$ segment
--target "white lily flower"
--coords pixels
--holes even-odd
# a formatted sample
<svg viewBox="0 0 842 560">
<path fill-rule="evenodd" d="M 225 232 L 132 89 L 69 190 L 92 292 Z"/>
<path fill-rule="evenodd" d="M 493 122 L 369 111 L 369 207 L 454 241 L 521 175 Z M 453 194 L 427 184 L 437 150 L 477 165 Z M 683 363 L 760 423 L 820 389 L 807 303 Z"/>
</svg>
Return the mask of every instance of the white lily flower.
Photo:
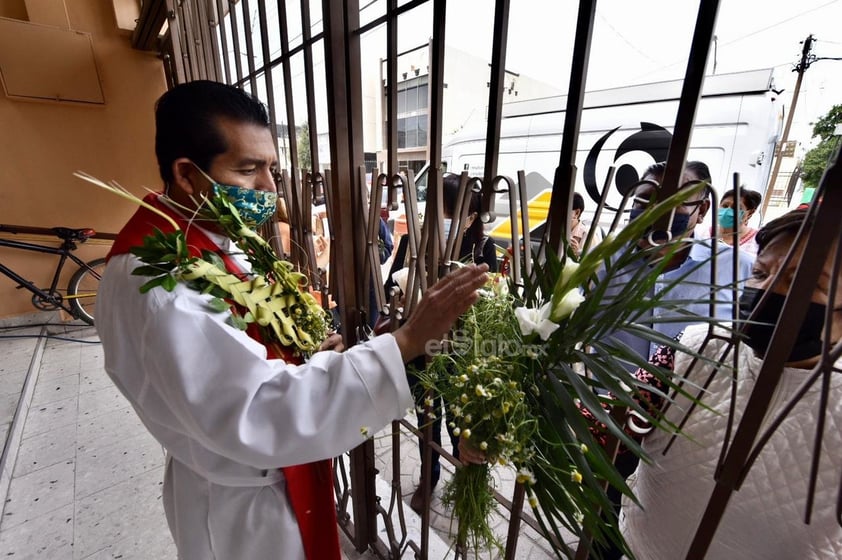
<svg viewBox="0 0 842 560">
<path fill-rule="evenodd" d="M 548 302 L 539 308 L 535 308 L 519 307 L 515 309 L 515 315 L 518 321 L 522 333 L 525 337 L 537 332 L 543 341 L 546 341 L 555 330 L 559 328 L 559 325 L 550 319 L 551 303 Z"/>
<path fill-rule="evenodd" d="M 566 293 L 558 302 L 552 312 L 551 318 L 555 321 L 560 321 L 572 315 L 573 313 L 585 299 L 584 297 L 577 288 L 573 288 Z"/>
<path fill-rule="evenodd" d="M 562 269 L 558 284 L 557 285 L 561 287 L 565 286 L 569 280 L 578 269 L 580 266 L 580 264 L 572 259 L 566 258 L 565 263 Z"/>
</svg>

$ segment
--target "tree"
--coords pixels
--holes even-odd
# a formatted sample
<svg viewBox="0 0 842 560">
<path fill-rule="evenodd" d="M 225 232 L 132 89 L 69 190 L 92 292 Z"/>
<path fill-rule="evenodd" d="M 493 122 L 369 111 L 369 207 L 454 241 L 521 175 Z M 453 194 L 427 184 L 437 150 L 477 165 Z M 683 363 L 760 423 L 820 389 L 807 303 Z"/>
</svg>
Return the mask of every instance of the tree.
<svg viewBox="0 0 842 560">
<path fill-rule="evenodd" d="M 297 130 L 297 143 L 298 163 L 299 169 L 310 171 L 312 171 L 312 162 L 310 146 L 310 135 L 309 124 L 306 120 Z"/>
<path fill-rule="evenodd" d="M 805 187 L 816 188 L 827 165 L 829 157 L 838 144 L 840 139 L 833 135 L 836 126 L 842 122 L 842 104 L 835 106 L 824 116 L 817 120 L 814 125 L 812 138 L 821 137 L 819 144 L 806 153 L 802 166 L 801 177 Z"/>
</svg>

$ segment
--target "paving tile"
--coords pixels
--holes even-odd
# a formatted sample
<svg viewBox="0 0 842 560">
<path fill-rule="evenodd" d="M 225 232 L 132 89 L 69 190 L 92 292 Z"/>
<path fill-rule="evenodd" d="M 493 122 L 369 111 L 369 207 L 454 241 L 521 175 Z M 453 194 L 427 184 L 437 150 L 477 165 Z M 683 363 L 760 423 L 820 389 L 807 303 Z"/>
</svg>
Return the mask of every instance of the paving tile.
<svg viewBox="0 0 842 560">
<path fill-rule="evenodd" d="M 95 366 L 91 365 L 80 368 L 80 379 L 79 390 L 80 394 L 101 389 L 114 387 L 113 383 L 104 370 L 101 364 Z"/>
<path fill-rule="evenodd" d="M 12 421 L 21 395 L 19 394 L 0 395 L 0 422 L 9 423 Z"/>
<path fill-rule="evenodd" d="M 148 433 L 140 421 L 133 408 L 127 405 L 127 407 L 115 410 L 91 417 L 78 414 L 77 419 L 77 429 L 76 442 L 79 450 L 90 448 L 104 447 L 138 435 Z"/>
<path fill-rule="evenodd" d="M 21 393 L 27 375 L 28 369 L 26 368 L 19 368 L 8 372 L 0 374 L 0 395 L 19 394 Z"/>
<path fill-rule="evenodd" d="M 78 393 L 79 377 L 78 370 L 74 373 L 51 379 L 41 379 L 40 373 L 31 401 L 30 406 L 38 406 L 74 396 Z"/>
<path fill-rule="evenodd" d="M 38 406 L 30 407 L 26 420 L 24 428 L 24 437 L 30 437 L 62 427 L 76 424 L 78 396 L 74 396 L 68 398 L 48 403 Z"/>
<path fill-rule="evenodd" d="M 53 511 L 37 517 L 23 524 L 0 531 L 0 550 L 5 557 L 20 560 L 36 558 L 54 560 L 72 558 L 73 550 L 73 504 L 68 504 Z"/>
<path fill-rule="evenodd" d="M 135 475 L 139 475 L 158 467 L 163 468 L 165 460 L 162 448 L 149 434 L 145 433 L 104 447 L 79 449 L 76 459 L 76 496 L 77 500 L 124 481 Z"/>
<path fill-rule="evenodd" d="M 73 503 L 74 481 L 74 461 L 69 461 L 56 464 L 30 473 L 20 477 L 12 478 L 0 528 L 6 530 L 64 506 Z"/>
<path fill-rule="evenodd" d="M 165 518 L 161 500 L 162 478 L 162 469 L 157 468 L 76 501 L 74 558 L 82 559 L 103 550 L 109 544 L 132 538 L 147 527 L 161 527 L 161 520 Z M 168 531 L 160 531 L 166 538 L 170 538 Z"/>
<path fill-rule="evenodd" d="M 114 559 L 127 560 L 156 560 L 175 559 L 177 555 L 175 545 L 171 537 L 163 512 L 161 514 L 151 517 L 146 524 L 133 530 L 130 536 L 111 543 L 104 548 L 88 556 L 82 557 L 76 557 L 82 560 L 110 560 Z"/>
<path fill-rule="evenodd" d="M 119 392 L 115 386 L 111 385 L 101 389 L 80 393 L 79 398 L 78 413 L 80 420 L 84 417 L 91 418 L 95 418 L 104 414 L 117 410 L 124 409 L 131 406 L 128 402 Z"/>
<path fill-rule="evenodd" d="M 12 477 L 19 477 L 55 464 L 71 461 L 75 458 L 76 452 L 75 436 L 76 426 L 72 423 L 71 425 L 59 428 L 30 437 L 24 431 L 24 437 L 21 441 Z"/>
</svg>

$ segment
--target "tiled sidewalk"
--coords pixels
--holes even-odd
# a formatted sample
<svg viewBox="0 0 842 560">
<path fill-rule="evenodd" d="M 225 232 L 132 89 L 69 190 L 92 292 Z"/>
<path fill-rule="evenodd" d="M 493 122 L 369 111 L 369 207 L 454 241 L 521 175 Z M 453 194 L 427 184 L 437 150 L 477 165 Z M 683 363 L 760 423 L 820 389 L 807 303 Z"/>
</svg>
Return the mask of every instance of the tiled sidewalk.
<svg viewBox="0 0 842 560">
<path fill-rule="evenodd" d="M 0 556 L 18 559 L 80 560 L 113 558 L 147 560 L 176 559 L 175 549 L 166 524 L 161 501 L 164 452 L 141 424 L 131 407 L 111 383 L 104 372 L 101 347 L 94 329 L 53 326 L 0 331 L 0 442 L 7 442 L 0 497 L 6 496 L 0 526 Z M 414 437 L 402 436 L 401 484 L 409 533 L 419 542 L 420 519 L 407 507 L 420 470 Z M 434 494 L 430 560 L 453 555 L 447 544 L 451 518 L 438 498 L 442 484 Z M 380 477 L 377 492 L 388 505 L 391 476 L 391 440 L 387 437 L 374 440 Z M 542 540 L 528 528 L 521 532 L 517 558 L 551 558 Z M 498 475 L 500 493 L 510 497 L 514 477 L 502 470 Z M 358 554 L 343 535 L 343 547 L 346 559 L 375 558 L 371 553 Z M 500 536 L 505 537 L 505 518 L 494 520 Z M 42 332 L 60 336 L 66 340 L 36 338 Z M 445 465 L 443 479 L 453 470 Z M 17 409 L 18 419 L 10 430 Z"/>
<path fill-rule="evenodd" d="M 28 364 L 24 356 L 30 346 L 44 345 L 42 354 L 36 353 L 30 380 L 35 383 L 28 408 L 22 402 L 23 421 L 16 460 L 5 469 L 12 473 L 0 528 L 0 551 L 17 558 L 83 559 L 126 558 L 176 558 L 160 503 L 160 489 L 164 457 L 162 449 L 147 433 L 128 404 L 106 377 L 102 368 L 102 351 L 92 328 L 61 334 L 72 340 L 50 340 L 33 343 L 2 341 L 3 355 L 11 357 L 15 364 Z"/>
</svg>

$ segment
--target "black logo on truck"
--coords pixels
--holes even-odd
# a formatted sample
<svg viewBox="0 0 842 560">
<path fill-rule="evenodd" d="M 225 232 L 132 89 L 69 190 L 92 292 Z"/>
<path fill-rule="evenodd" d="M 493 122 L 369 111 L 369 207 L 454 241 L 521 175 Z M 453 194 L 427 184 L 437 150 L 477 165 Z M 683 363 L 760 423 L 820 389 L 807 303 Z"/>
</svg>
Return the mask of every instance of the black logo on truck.
<svg viewBox="0 0 842 560">
<path fill-rule="evenodd" d="M 632 152 L 643 152 L 652 157 L 654 163 L 666 160 L 672 137 L 671 133 L 662 127 L 652 123 L 641 122 L 640 131 L 636 132 L 621 142 L 615 151 L 614 162 L 626 154 Z M 604 181 L 597 181 L 596 172 L 597 160 L 605 142 L 620 128 L 619 126 L 609 131 L 596 141 L 587 156 L 583 171 L 583 181 L 588 194 L 592 200 L 598 203 L 601 197 L 600 189 Z M 631 186 L 640 180 L 640 174 L 644 170 L 639 170 L 628 164 L 623 164 L 616 170 L 614 178 L 614 186 L 620 194 L 624 195 Z M 610 206 L 606 205 L 607 209 L 616 210 Z"/>
</svg>

